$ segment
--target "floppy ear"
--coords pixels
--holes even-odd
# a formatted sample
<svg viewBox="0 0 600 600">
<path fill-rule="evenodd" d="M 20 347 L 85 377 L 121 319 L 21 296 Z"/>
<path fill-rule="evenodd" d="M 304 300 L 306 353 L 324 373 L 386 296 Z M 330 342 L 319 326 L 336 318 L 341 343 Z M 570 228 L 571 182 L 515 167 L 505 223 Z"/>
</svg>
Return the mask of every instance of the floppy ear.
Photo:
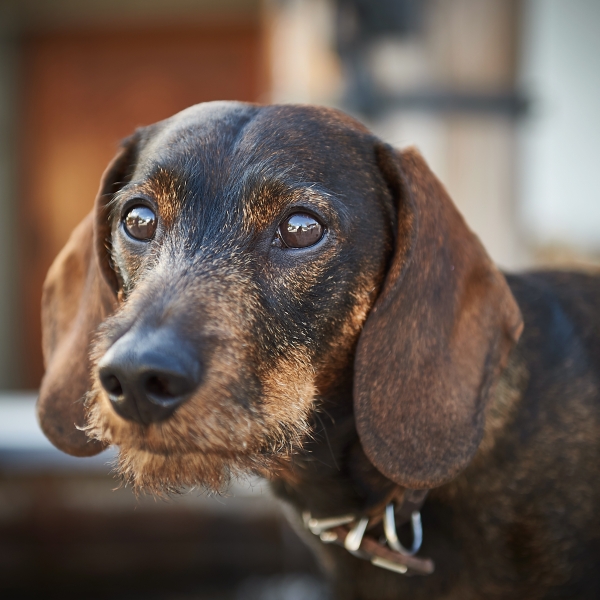
<svg viewBox="0 0 600 600">
<path fill-rule="evenodd" d="M 399 154 L 382 143 L 377 148 L 378 164 L 396 201 L 397 217 L 395 250 L 383 288 L 365 324 L 359 340 L 355 362 L 354 401 L 357 428 L 365 453 L 376 468 L 390 479 L 407 488 L 416 489 L 436 487 L 450 480 L 465 468 L 475 454 L 483 434 L 486 403 L 514 345 L 522 330 L 521 314 L 504 278 L 491 261 L 477 238 L 469 229 L 441 185 L 414 148 Z"/>
<path fill-rule="evenodd" d="M 136 153 L 135 139 L 130 137 L 107 168 L 102 178 L 94 209 L 74 231 L 66 245 L 56 258 L 49 271 L 44 285 L 42 301 L 42 342 L 46 371 L 42 381 L 37 406 L 38 420 L 43 431 L 53 444 L 63 451 L 76 456 L 88 456 L 96 454 L 104 448 L 100 442 L 88 439 L 84 432 L 79 429 L 85 422 L 83 399 L 91 386 L 89 355 L 89 346 L 99 324 L 116 309 L 118 279 L 111 267 L 108 249 L 110 230 L 107 206 L 116 190 L 128 180 Z"/>
</svg>

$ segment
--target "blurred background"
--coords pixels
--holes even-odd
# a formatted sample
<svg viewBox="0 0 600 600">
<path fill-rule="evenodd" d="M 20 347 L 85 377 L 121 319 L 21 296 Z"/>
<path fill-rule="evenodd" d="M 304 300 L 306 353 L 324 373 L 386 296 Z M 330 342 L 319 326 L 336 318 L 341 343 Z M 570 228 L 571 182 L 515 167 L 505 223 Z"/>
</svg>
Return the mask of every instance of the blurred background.
<svg viewBox="0 0 600 600">
<path fill-rule="evenodd" d="M 596 175 L 600 161 L 600 4 L 597 0 L 0 0 L 0 391 L 0 527 L 0 596 L 25 597 L 52 590 L 63 597 L 249 598 L 325 598 L 326 592 L 309 552 L 286 525 L 263 483 L 239 484 L 226 499 L 209 499 L 196 491 L 168 502 L 136 497 L 110 476 L 109 454 L 92 459 L 70 459 L 53 450 L 36 428 L 33 405 L 43 368 L 40 346 L 40 293 L 46 271 L 73 228 L 91 208 L 101 173 L 121 140 L 136 127 L 160 120 L 190 105 L 209 100 L 318 103 L 342 108 L 364 121 L 385 140 L 397 146 L 417 145 L 493 258 L 506 270 L 546 267 L 593 269 L 600 265 L 600 193 Z"/>
</svg>

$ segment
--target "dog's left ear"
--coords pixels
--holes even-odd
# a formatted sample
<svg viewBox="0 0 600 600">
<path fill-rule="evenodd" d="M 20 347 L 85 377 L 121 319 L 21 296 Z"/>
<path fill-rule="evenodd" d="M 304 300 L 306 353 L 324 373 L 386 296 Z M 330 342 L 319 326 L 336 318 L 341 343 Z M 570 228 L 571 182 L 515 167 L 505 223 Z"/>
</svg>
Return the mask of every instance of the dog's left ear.
<svg viewBox="0 0 600 600">
<path fill-rule="evenodd" d="M 395 200 L 397 213 L 395 249 L 383 288 L 365 324 L 359 340 L 355 362 L 354 402 L 357 427 L 362 445 L 369 459 L 378 470 L 396 483 L 411 489 L 434 488 L 454 478 L 473 458 L 483 435 L 486 403 L 522 329 L 521 314 L 504 278 L 491 261 L 477 238 L 469 229 L 441 185 L 416 150 L 399 153 L 385 144 L 377 144 L 376 151 L 379 167 Z"/>
<path fill-rule="evenodd" d="M 91 386 L 89 347 L 98 325 L 116 309 L 118 283 L 116 275 L 111 267 L 107 245 L 110 240 L 109 205 L 113 195 L 128 179 L 137 153 L 137 144 L 134 136 L 125 142 L 104 173 L 93 210 L 75 230 L 49 270 L 44 286 L 42 302 L 42 325 L 44 358 L 46 369 L 41 385 L 37 408 L 38 420 L 43 431 L 53 444 L 63 451 L 76 456 L 91 456 L 103 450 L 104 446 L 98 441 L 89 439 L 79 428 L 85 424 L 84 399 Z"/>
</svg>

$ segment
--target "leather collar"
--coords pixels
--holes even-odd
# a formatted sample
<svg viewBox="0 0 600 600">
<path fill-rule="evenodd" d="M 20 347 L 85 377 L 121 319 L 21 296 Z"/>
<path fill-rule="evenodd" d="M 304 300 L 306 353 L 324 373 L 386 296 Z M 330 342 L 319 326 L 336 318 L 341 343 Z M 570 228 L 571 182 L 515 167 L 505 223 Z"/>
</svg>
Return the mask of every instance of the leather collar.
<svg viewBox="0 0 600 600">
<path fill-rule="evenodd" d="M 369 560 L 373 565 L 405 575 L 427 575 L 434 572 L 434 564 L 431 559 L 414 556 L 419 550 L 422 539 L 422 532 L 420 516 L 420 510 L 429 490 L 414 490 L 395 488 L 385 501 L 362 515 L 351 514 L 315 520 L 308 512 L 303 513 L 304 527 L 320 538 L 323 543 L 333 543 L 343 546 L 352 554 L 362 559 Z M 414 541 L 410 549 L 404 548 L 398 539 L 396 527 L 411 522 Z M 372 533 L 382 523 L 384 534 L 377 539 Z"/>
</svg>

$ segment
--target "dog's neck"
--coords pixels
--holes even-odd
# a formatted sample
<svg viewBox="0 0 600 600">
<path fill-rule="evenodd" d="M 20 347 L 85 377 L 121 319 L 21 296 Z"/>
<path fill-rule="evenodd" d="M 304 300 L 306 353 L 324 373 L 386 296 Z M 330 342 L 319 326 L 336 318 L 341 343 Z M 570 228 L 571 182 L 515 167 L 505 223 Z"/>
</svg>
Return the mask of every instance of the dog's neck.
<svg viewBox="0 0 600 600">
<path fill-rule="evenodd" d="M 429 558 L 412 556 L 419 550 L 423 538 L 419 511 L 428 490 L 406 490 L 382 475 L 370 462 L 365 455 L 356 430 L 351 402 L 334 401 L 330 398 L 322 400 L 322 409 L 316 416 L 311 440 L 295 458 L 291 469 L 273 483 L 275 493 L 292 504 L 301 515 L 304 528 L 326 544 L 335 544 L 377 566 L 394 572 L 427 575 L 433 573 L 434 565 Z M 411 546 L 403 547 L 399 540 L 397 527 L 412 523 Z M 291 519 L 299 524 L 298 514 Z"/>
<path fill-rule="evenodd" d="M 355 425 L 352 401 L 352 379 L 350 373 L 340 377 L 336 386 L 318 400 L 320 408 L 314 415 L 313 434 L 301 451 L 295 455 L 291 463 L 272 484 L 275 493 L 301 511 L 307 511 L 319 518 L 345 514 L 367 514 L 375 507 L 381 506 L 393 493 L 398 486 L 375 468 L 364 453 Z M 519 352 L 515 350 L 511 355 L 508 365 L 492 393 L 486 412 L 486 425 L 483 439 L 473 461 L 475 468 L 493 448 L 506 423 L 518 404 L 528 380 Z"/>
<path fill-rule="evenodd" d="M 352 380 L 347 376 L 339 379 L 337 385 L 325 395 L 318 398 L 319 409 L 314 414 L 313 433 L 300 452 L 295 454 L 289 467 L 272 483 L 275 493 L 291 503 L 299 510 L 309 512 L 316 517 L 324 517 L 341 514 L 363 514 L 384 502 L 397 486 L 378 471 L 369 461 L 363 451 L 356 429 L 352 405 Z"/>
</svg>

